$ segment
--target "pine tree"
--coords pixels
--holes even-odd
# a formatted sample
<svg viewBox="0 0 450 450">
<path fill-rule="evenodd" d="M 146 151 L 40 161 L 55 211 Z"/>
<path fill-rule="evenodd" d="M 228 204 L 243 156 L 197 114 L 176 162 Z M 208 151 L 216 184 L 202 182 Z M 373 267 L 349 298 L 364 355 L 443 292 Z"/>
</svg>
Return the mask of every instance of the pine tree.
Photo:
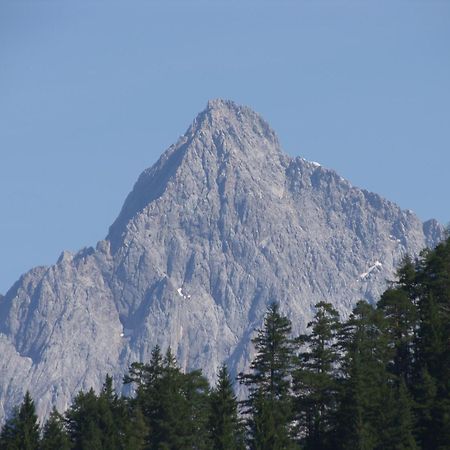
<svg viewBox="0 0 450 450">
<path fill-rule="evenodd" d="M 223 364 L 219 371 L 216 389 L 211 391 L 210 398 L 209 431 L 213 450 L 242 450 L 245 448 L 244 443 L 243 430 L 238 415 L 238 405 L 231 380 L 228 371 L 227 366 Z"/>
<path fill-rule="evenodd" d="M 372 450 L 376 448 L 377 440 L 377 434 L 374 426 L 370 419 L 371 401 L 371 393 L 367 391 L 364 369 L 362 364 L 360 355 L 356 352 L 347 363 L 346 372 L 346 376 L 342 387 L 340 405 L 338 412 L 338 418 L 337 435 L 335 440 L 338 449 L 347 450 Z"/>
<path fill-rule="evenodd" d="M 183 374 L 177 364 L 174 356 L 169 347 L 161 364 L 160 376 L 155 378 L 153 383 L 147 386 L 146 391 L 147 398 L 145 403 L 147 408 L 145 412 L 148 414 L 150 432 L 150 448 L 154 449 L 163 448 L 171 449 L 184 447 L 188 427 L 187 420 L 187 407 L 183 393 Z M 159 367 L 155 367 L 155 373 L 159 373 Z"/>
<path fill-rule="evenodd" d="M 250 435 L 249 446 L 250 450 L 265 450 L 274 449 L 279 450 L 293 447 L 288 436 L 287 426 L 283 423 L 280 427 L 279 420 L 280 414 L 276 414 L 277 405 L 261 390 L 253 391 L 251 399 L 251 416 L 248 422 Z"/>
<path fill-rule="evenodd" d="M 337 347 L 337 339 L 340 328 L 339 315 L 332 305 L 321 301 L 316 306 L 316 311 L 313 321 L 306 326 L 311 330 L 310 334 L 301 335 L 297 341 L 302 351 L 296 359 L 296 366 L 293 376 L 293 390 L 295 397 L 296 418 L 298 433 L 305 445 L 305 449 L 321 449 L 332 448 L 331 435 L 335 425 L 335 417 L 337 398 L 337 372 L 339 365 L 339 353 Z"/>
<path fill-rule="evenodd" d="M 418 323 L 418 311 L 407 291 L 400 287 L 396 289 L 389 289 L 384 292 L 377 306 L 382 312 L 386 321 L 386 328 L 387 338 L 394 351 L 392 363 L 390 368 L 397 377 L 402 379 L 406 382 L 408 386 L 411 386 L 414 373 L 415 349 L 414 347 L 415 335 Z"/>
<path fill-rule="evenodd" d="M 243 411 L 249 415 L 248 421 L 249 429 L 249 444 L 251 449 L 266 450 L 290 449 L 294 445 L 291 438 L 292 404 L 290 393 L 290 385 L 293 355 L 293 346 L 291 336 L 291 323 L 287 317 L 280 315 L 278 303 L 272 303 L 268 308 L 263 327 L 252 341 L 256 349 L 256 356 L 251 365 L 252 373 L 239 375 L 240 382 L 249 387 L 249 398 L 243 405 L 247 408 Z"/>
<path fill-rule="evenodd" d="M 161 413 L 162 405 L 161 392 L 160 387 L 162 380 L 164 370 L 163 365 L 163 357 L 159 346 L 155 346 L 152 351 L 150 363 L 147 364 L 138 362 L 132 363 L 128 373 L 124 378 L 124 384 L 132 384 L 135 386 L 136 396 L 133 402 L 134 410 L 138 409 L 143 416 L 147 433 L 145 439 L 147 446 L 151 447 L 153 441 L 154 446 L 158 441 L 158 431 L 154 432 L 153 428 L 157 426 L 157 422 Z"/>
<path fill-rule="evenodd" d="M 388 422 L 388 426 L 383 431 L 383 436 L 382 441 L 388 444 L 390 449 L 395 450 L 417 450 L 418 446 L 414 434 L 415 421 L 412 412 L 412 400 L 405 383 L 402 378 L 392 392 L 393 394 L 392 402 L 394 406 L 392 409 L 392 415 Z M 379 411 L 380 415 L 383 412 Z"/>
<path fill-rule="evenodd" d="M 419 356 L 422 365 L 426 365 L 430 375 L 441 380 L 450 376 L 450 349 L 448 345 L 450 337 L 450 239 L 437 246 L 435 250 L 425 252 L 416 277 L 418 281 L 420 296 L 419 302 L 420 326 L 418 337 Z"/>
<path fill-rule="evenodd" d="M 394 406 L 391 401 L 391 391 L 393 384 L 392 376 L 387 370 L 387 366 L 392 356 L 392 350 L 388 347 L 386 339 L 385 324 L 382 314 L 366 302 L 360 301 L 356 305 L 350 318 L 343 326 L 340 338 L 340 345 L 344 354 L 342 369 L 343 373 L 340 407 L 338 414 L 338 438 L 341 443 L 341 448 L 358 450 L 390 448 L 389 446 L 383 447 L 384 443 L 382 439 L 383 431 L 386 427 L 386 419 Z"/>
<path fill-rule="evenodd" d="M 415 262 L 408 254 L 403 259 L 400 266 L 397 270 L 396 274 L 397 276 L 397 280 L 396 285 L 404 291 L 408 296 L 411 301 L 415 304 L 418 296 L 417 274 L 416 270 L 417 270 L 418 261 Z"/>
<path fill-rule="evenodd" d="M 39 427 L 34 403 L 28 390 L 25 395 L 22 403 L 19 408 L 15 410 L 11 418 L 5 423 L 0 436 L 0 448 L 6 450 L 37 450 L 39 447 Z"/>
<path fill-rule="evenodd" d="M 71 446 L 70 441 L 65 429 L 63 417 L 54 407 L 43 429 L 41 443 L 39 449 L 42 450 L 70 450 Z"/>
<path fill-rule="evenodd" d="M 187 408 L 187 414 L 184 420 L 188 427 L 188 433 L 185 442 L 185 448 L 191 448 L 208 450 L 212 449 L 208 431 L 209 405 L 209 392 L 210 388 L 207 380 L 202 374 L 201 370 L 194 370 L 184 374 L 184 392 Z"/>
<path fill-rule="evenodd" d="M 122 448 L 125 450 L 140 450 L 146 448 L 146 444 L 148 436 L 148 430 L 144 416 L 139 406 L 131 400 L 126 402 L 126 411 L 124 415 L 125 419 L 123 430 L 123 444 Z"/>
<path fill-rule="evenodd" d="M 419 441 L 423 447 L 430 445 L 439 450 L 450 448 L 450 318 L 450 237 L 432 250 L 428 250 L 422 254 L 422 259 L 416 271 L 416 277 L 418 288 L 418 296 L 419 324 L 416 342 L 416 382 L 413 390 L 417 405 L 417 414 L 419 434 Z M 429 388 L 427 393 L 421 384 L 425 376 L 426 383 Z M 419 401 L 425 394 L 427 409 Z M 435 390 L 434 401 L 431 394 Z"/>
<path fill-rule="evenodd" d="M 153 449 L 172 449 L 187 448 L 206 449 L 210 448 L 207 426 L 209 384 L 200 371 L 193 371 L 186 374 L 181 371 L 169 347 L 163 359 L 157 346 L 152 353 L 152 358 L 150 364 L 133 364 L 129 373 L 125 378 L 126 383 L 133 383 L 137 385 L 135 403 L 142 411 L 148 431 L 146 448 Z"/>
<path fill-rule="evenodd" d="M 7 419 L 3 427 L 0 436 L 0 449 L 5 450 L 20 450 L 20 439 L 18 427 L 17 423 L 18 421 L 18 407 L 16 407 L 12 413 L 11 417 Z"/>
<path fill-rule="evenodd" d="M 118 449 L 122 447 L 123 431 L 125 424 L 125 409 L 124 400 L 119 398 L 114 389 L 112 377 L 107 374 L 101 391 L 98 397 L 97 403 L 98 411 L 98 426 L 100 430 L 102 438 L 101 440 L 103 448 L 112 449 Z"/>
<path fill-rule="evenodd" d="M 416 436 L 422 448 L 427 449 L 437 448 L 437 443 L 436 439 L 439 433 L 438 425 L 435 421 L 436 414 L 437 392 L 436 380 L 431 376 L 426 368 L 423 368 L 416 380 L 416 383 L 414 387 L 415 407 L 415 412 L 417 417 Z"/>
<path fill-rule="evenodd" d="M 70 408 L 66 411 L 65 416 L 67 430 L 74 450 L 83 450 L 87 448 L 91 450 L 103 450 L 102 439 L 102 431 L 99 423 L 100 421 L 98 403 L 98 398 L 91 388 L 87 393 L 80 392 L 75 398 Z"/>
</svg>

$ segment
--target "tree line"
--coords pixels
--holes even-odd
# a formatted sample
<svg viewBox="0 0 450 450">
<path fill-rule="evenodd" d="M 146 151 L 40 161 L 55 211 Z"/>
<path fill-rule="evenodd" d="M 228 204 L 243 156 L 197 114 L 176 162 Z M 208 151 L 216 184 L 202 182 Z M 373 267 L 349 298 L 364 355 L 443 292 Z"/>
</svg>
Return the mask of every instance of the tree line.
<svg viewBox="0 0 450 450">
<path fill-rule="evenodd" d="M 450 238 L 431 250 L 426 250 L 415 260 L 406 257 L 397 273 L 398 279 L 384 292 L 376 306 L 360 300 L 346 320 L 342 320 L 331 303 L 321 302 L 315 306 L 315 314 L 304 335 L 292 336 L 290 320 L 281 311 L 277 303 L 270 304 L 261 327 L 252 341 L 256 351 L 248 372 L 239 374 L 236 381 L 246 387 L 246 399 L 238 401 L 234 389 L 234 383 L 225 364 L 220 368 L 216 385 L 212 388 L 200 370 L 182 372 L 169 348 L 164 354 L 158 346 L 154 348 L 149 362 L 132 364 L 123 382 L 132 386 L 133 395 L 121 396 L 116 393 L 111 377 L 107 376 L 101 392 L 80 392 L 64 415 L 54 409 L 41 430 L 29 392 L 4 425 L 0 435 L 0 449 L 11 450 L 136 450 L 141 449 L 176 450 L 180 449 L 255 450 L 445 450 L 450 448 Z"/>
</svg>

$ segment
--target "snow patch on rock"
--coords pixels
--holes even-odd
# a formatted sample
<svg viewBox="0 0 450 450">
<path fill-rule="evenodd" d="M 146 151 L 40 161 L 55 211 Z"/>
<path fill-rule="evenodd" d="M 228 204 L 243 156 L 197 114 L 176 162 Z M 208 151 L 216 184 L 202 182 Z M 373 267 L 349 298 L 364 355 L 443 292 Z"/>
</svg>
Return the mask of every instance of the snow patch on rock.
<svg viewBox="0 0 450 450">
<path fill-rule="evenodd" d="M 377 269 L 381 269 L 383 265 L 380 261 L 377 260 L 373 265 L 369 267 L 367 271 L 359 275 L 359 279 L 364 280 L 368 278 L 371 273 Z"/>
</svg>

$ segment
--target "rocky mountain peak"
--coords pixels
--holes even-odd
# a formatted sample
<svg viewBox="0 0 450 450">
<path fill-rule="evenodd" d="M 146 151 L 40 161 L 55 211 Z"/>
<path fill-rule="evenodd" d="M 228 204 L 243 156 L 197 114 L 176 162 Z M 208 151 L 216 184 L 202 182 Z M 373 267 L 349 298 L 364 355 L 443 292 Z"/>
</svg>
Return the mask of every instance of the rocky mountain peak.
<svg viewBox="0 0 450 450">
<path fill-rule="evenodd" d="M 231 100 L 217 99 L 208 101 L 206 109 L 198 115 L 194 123 L 200 123 L 203 127 L 211 129 L 215 133 L 220 132 L 229 133 L 238 137 L 242 137 L 239 132 L 244 131 L 244 135 L 254 133 L 260 136 L 263 136 L 274 144 L 278 146 L 278 140 L 275 133 L 267 122 L 257 113 L 249 107 L 237 104 Z"/>
<path fill-rule="evenodd" d="M 208 179 L 211 183 L 213 178 L 219 176 L 217 169 L 223 173 L 231 170 L 248 174 L 239 179 L 264 179 L 272 184 L 274 172 L 281 174 L 287 161 L 286 155 L 282 151 L 276 134 L 265 120 L 249 107 L 239 105 L 229 100 L 215 99 L 209 101 L 206 108 L 198 115 L 186 132 L 177 142 L 164 152 L 156 164 L 143 172 L 126 200 L 118 218 L 111 227 L 108 237 L 111 241 L 113 250 L 117 248 L 130 220 L 142 211 L 146 206 L 166 192 L 169 183 L 177 177 L 185 177 L 191 180 Z M 191 191 L 184 194 L 193 194 L 194 185 L 189 181 L 176 185 L 177 191 L 187 186 Z M 197 188 L 204 189 L 197 184 Z"/>
<path fill-rule="evenodd" d="M 64 252 L 54 266 L 33 269 L 21 277 L 0 302 L 0 419 L 19 403 L 28 388 L 37 402 L 39 414 L 44 417 L 54 405 L 62 412 L 80 389 L 99 389 L 107 372 L 119 383 L 132 361 L 148 361 L 154 345 L 172 348 L 182 368 L 201 368 L 212 381 L 220 364 L 226 360 L 232 374 L 248 367 L 253 351 L 251 341 L 255 328 L 260 326 L 268 303 L 275 300 L 292 320 L 295 333 L 304 331 L 318 301 L 331 301 L 345 318 L 360 298 L 377 301 L 405 254 L 416 255 L 426 246 L 434 246 L 443 236 L 443 228 L 435 220 L 423 224 L 418 217 L 377 195 L 352 186 L 333 171 L 299 158 L 291 158 L 283 153 L 274 132 L 262 118 L 250 109 L 225 100 L 212 100 L 176 144 L 167 149 L 156 163 L 141 174 L 105 240 L 74 255 Z"/>
<path fill-rule="evenodd" d="M 279 157 L 282 153 L 277 136 L 268 123 L 257 113 L 248 107 L 239 105 L 229 100 L 215 99 L 209 101 L 205 110 L 199 114 L 185 135 L 194 140 L 198 139 L 206 150 L 213 145 L 221 152 L 232 152 L 235 156 L 243 158 L 251 158 L 256 155 L 265 156 L 273 154 Z"/>
</svg>

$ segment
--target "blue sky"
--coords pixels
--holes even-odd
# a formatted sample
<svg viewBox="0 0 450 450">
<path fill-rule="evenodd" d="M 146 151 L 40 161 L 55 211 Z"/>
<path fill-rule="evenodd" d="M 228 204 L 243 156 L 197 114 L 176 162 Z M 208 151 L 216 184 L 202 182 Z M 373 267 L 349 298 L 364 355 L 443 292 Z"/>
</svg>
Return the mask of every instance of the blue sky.
<svg viewBox="0 0 450 450">
<path fill-rule="evenodd" d="M 103 238 L 140 172 L 151 164 L 184 131 L 209 98 L 229 98 L 254 108 L 271 123 L 288 153 L 319 162 L 334 169 L 354 184 L 379 193 L 418 214 L 423 220 L 434 217 L 445 223 L 449 221 L 450 163 L 450 1 L 409 1 L 231 0 L 135 1 L 1 0 L 0 5 L 0 292 L 4 293 L 21 274 L 36 265 L 53 263 L 63 249 L 76 250 Z"/>
</svg>

